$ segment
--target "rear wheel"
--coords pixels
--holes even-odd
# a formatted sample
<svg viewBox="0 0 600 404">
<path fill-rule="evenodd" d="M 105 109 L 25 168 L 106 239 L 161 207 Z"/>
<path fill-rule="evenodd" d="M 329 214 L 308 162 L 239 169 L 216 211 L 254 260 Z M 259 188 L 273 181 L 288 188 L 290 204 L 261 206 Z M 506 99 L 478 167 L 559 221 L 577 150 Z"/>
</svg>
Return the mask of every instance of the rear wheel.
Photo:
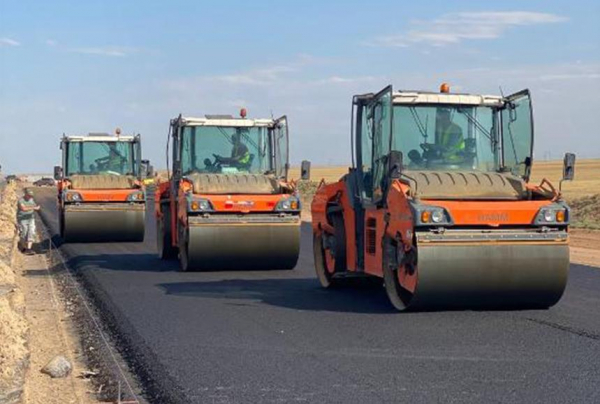
<svg viewBox="0 0 600 404">
<path fill-rule="evenodd" d="M 189 248 L 189 230 L 185 227 L 180 225 L 179 228 L 178 238 L 179 240 L 179 251 L 180 271 L 186 272 L 190 270 L 189 253 L 188 254 Z"/>
<path fill-rule="evenodd" d="M 313 249 L 315 270 L 320 283 L 322 287 L 326 288 L 330 288 L 335 286 L 337 280 L 333 279 L 333 272 L 327 269 L 327 259 L 325 255 L 329 253 L 323 246 L 323 236 L 315 234 L 313 237 Z"/>
<path fill-rule="evenodd" d="M 400 285 L 400 274 L 398 262 L 402 262 L 404 261 L 401 257 L 397 257 L 398 252 L 398 248 L 396 243 L 390 239 L 386 239 L 384 242 L 383 265 L 383 273 L 385 289 L 391 304 L 399 311 L 406 311 L 414 295 Z"/>
<path fill-rule="evenodd" d="M 171 241 L 171 234 L 167 230 L 167 225 L 165 222 L 166 216 L 156 218 L 156 225 L 157 233 L 156 237 L 157 245 L 157 250 L 159 258 L 165 260 L 172 259 L 176 257 L 176 249 L 172 246 Z"/>
<path fill-rule="evenodd" d="M 346 238 L 345 227 L 343 217 L 341 214 L 336 214 L 331 217 L 332 222 L 335 232 L 334 238 L 335 242 L 334 248 L 334 252 L 332 255 L 334 258 L 333 268 L 336 273 L 342 272 L 346 272 Z"/>
<path fill-rule="evenodd" d="M 64 212 L 61 211 L 59 214 L 59 228 L 60 236 L 63 240 L 64 242 L 65 236 L 65 223 Z"/>
<path fill-rule="evenodd" d="M 313 249 L 316 274 L 321 284 L 325 288 L 333 287 L 340 283 L 340 279 L 336 279 L 333 275 L 346 271 L 346 246 L 345 229 L 342 215 L 338 214 L 332 216 L 331 220 L 335 231 L 335 235 L 329 235 L 323 234 L 314 236 L 313 241 Z"/>
</svg>

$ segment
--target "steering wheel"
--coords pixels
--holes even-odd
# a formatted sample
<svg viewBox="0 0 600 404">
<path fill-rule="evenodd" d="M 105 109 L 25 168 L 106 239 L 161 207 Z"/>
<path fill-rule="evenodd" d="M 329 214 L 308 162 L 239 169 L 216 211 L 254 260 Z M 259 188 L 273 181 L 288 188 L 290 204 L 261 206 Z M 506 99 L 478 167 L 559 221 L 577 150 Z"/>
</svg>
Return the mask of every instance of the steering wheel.
<svg viewBox="0 0 600 404">
<path fill-rule="evenodd" d="M 425 152 L 441 152 L 445 150 L 445 147 L 436 144 L 430 143 L 421 143 L 420 146 Z"/>
<path fill-rule="evenodd" d="M 203 162 L 207 170 L 208 170 L 213 173 L 217 173 L 221 171 L 221 167 L 222 161 L 221 162 L 222 156 L 213 153 L 214 158 L 214 162 L 210 162 L 212 161 L 208 158 L 205 158 Z"/>
<path fill-rule="evenodd" d="M 437 144 L 427 143 L 423 143 L 419 145 L 423 150 L 423 157 L 428 160 L 434 159 L 438 159 L 442 158 L 443 153 L 448 149 L 443 146 Z"/>
<path fill-rule="evenodd" d="M 94 160 L 99 170 L 105 172 L 109 170 L 103 170 L 103 168 L 107 168 L 110 160 L 110 157 L 106 156 L 105 157 L 101 157 Z M 121 156 L 116 156 L 120 161 L 122 163 L 126 162 L 127 160 L 125 157 Z M 117 173 L 115 174 L 119 175 L 121 174 Z"/>
</svg>

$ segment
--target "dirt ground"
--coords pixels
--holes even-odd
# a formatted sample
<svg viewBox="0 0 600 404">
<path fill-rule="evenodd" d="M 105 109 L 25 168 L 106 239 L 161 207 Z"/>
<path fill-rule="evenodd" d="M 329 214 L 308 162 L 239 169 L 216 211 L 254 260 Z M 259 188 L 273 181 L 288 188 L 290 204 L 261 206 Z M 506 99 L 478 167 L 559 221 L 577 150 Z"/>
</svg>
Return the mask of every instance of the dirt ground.
<svg viewBox="0 0 600 404">
<path fill-rule="evenodd" d="M 27 347 L 27 339 L 28 325 L 24 313 L 24 298 L 22 292 L 17 286 L 13 270 L 7 265 L 0 261 L 0 403 L 17 403 L 22 393 L 22 382 L 29 358 L 29 353 Z"/>
<path fill-rule="evenodd" d="M 578 264 L 581 264 L 600 268 L 600 231 L 594 230 L 574 229 L 570 231 L 571 261 Z"/>
<path fill-rule="evenodd" d="M 23 293 L 19 286 L 18 277 L 13 269 L 13 255 L 15 248 L 15 210 L 16 194 L 14 185 L 8 185 L 0 197 L 0 403 L 18 403 L 22 394 L 22 386 L 25 370 L 28 364 L 29 356 L 27 340 L 28 325 L 25 318 L 25 305 Z"/>
<path fill-rule="evenodd" d="M 90 370 L 86 368 L 78 341 L 76 327 L 71 319 L 67 305 L 61 299 L 48 268 L 48 264 L 44 255 L 28 256 L 19 255 L 17 259 L 17 272 L 21 279 L 20 283 L 25 297 L 26 311 L 26 316 L 30 329 L 29 336 L 30 358 L 30 365 L 25 379 L 24 404 L 99 403 L 92 396 L 92 386 L 88 377 Z M 73 366 L 73 370 L 68 377 L 61 379 L 53 379 L 39 371 L 56 355 L 65 356 Z"/>
<path fill-rule="evenodd" d="M 580 229 L 573 229 L 570 233 L 571 241 L 574 246 L 581 248 L 591 249 L 600 251 L 600 231 Z"/>
<path fill-rule="evenodd" d="M 595 194 L 595 195 L 579 197 L 568 201 L 572 211 L 572 221 L 573 227 L 594 230 L 600 230 L 600 194 Z"/>
<path fill-rule="evenodd" d="M 40 245 L 36 247 L 37 255 L 25 256 L 16 249 L 16 236 L 15 219 L 16 201 L 20 192 L 13 183 L 5 188 L 0 205 L 0 403 L 48 404 L 89 403 L 100 403 L 91 395 L 93 387 L 89 381 L 90 370 L 86 368 L 82 358 L 77 329 L 65 302 L 61 299 L 48 268 L 48 263 Z M 41 369 L 58 354 L 64 356 L 72 363 L 73 369 L 68 377 L 61 379 L 53 379 L 48 375 L 41 373 Z"/>
</svg>

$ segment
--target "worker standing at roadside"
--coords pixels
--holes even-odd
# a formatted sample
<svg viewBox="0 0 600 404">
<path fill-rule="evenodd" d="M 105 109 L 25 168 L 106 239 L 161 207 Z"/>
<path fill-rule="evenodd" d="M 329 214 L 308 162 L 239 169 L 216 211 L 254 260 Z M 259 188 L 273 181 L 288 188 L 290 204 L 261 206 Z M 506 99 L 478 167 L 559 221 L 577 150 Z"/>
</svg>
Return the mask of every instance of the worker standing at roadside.
<svg viewBox="0 0 600 404">
<path fill-rule="evenodd" d="M 33 197 L 34 195 L 32 189 L 26 189 L 22 198 L 19 199 L 17 205 L 17 218 L 20 240 L 20 248 L 22 252 L 28 255 L 33 255 L 32 246 L 34 241 L 36 229 L 35 228 L 35 219 L 34 212 L 39 211 L 40 207 L 35 201 Z"/>
</svg>

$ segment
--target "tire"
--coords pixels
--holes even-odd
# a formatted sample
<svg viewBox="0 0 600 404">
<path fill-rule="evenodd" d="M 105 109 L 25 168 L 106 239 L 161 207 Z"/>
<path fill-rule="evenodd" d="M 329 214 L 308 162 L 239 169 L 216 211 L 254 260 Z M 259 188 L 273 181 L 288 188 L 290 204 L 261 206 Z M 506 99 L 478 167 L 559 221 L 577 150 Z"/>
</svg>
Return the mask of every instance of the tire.
<svg viewBox="0 0 600 404">
<path fill-rule="evenodd" d="M 189 242 L 189 234 L 186 228 L 180 225 L 178 230 L 179 248 L 179 252 L 180 272 L 187 272 L 192 268 L 190 268 L 188 252 Z"/>
<path fill-rule="evenodd" d="M 62 240 L 65 241 L 65 236 L 64 238 L 65 230 L 65 225 L 64 220 L 65 222 L 64 216 L 64 212 L 60 211 L 59 214 L 59 233 Z"/>
<path fill-rule="evenodd" d="M 346 247 L 345 228 L 342 214 L 336 214 L 331 217 L 332 224 L 335 230 L 335 251 L 332 258 L 334 262 L 333 267 L 333 272 L 328 269 L 327 261 L 328 259 L 327 254 L 331 254 L 323 247 L 323 239 L 321 235 L 313 235 L 313 250 L 316 274 L 323 288 L 338 287 L 341 283 L 342 279 L 336 279 L 333 275 L 346 271 Z"/>
<path fill-rule="evenodd" d="M 324 250 L 323 245 L 322 236 L 314 234 L 313 239 L 313 246 L 314 262 L 316 274 L 318 279 L 320 283 L 323 288 L 332 288 L 336 286 L 338 280 L 334 279 L 332 274 L 327 269 L 326 259 L 325 254 L 328 253 Z"/>
<path fill-rule="evenodd" d="M 163 260 L 167 260 L 175 258 L 177 256 L 177 252 L 175 248 L 171 245 L 171 238 L 169 232 L 166 231 L 164 220 L 165 216 L 162 218 L 156 218 L 156 226 L 157 232 L 156 237 L 158 257 Z"/>
<path fill-rule="evenodd" d="M 332 216 L 332 223 L 335 230 L 335 273 L 342 272 L 346 272 L 346 237 L 345 226 L 342 214 L 336 214 Z"/>
<path fill-rule="evenodd" d="M 383 273 L 385 289 L 390 302 L 395 309 L 399 311 L 406 311 L 408 308 L 413 295 L 400 285 L 397 268 L 390 264 L 389 254 L 385 253 L 390 249 L 395 249 L 398 247 L 389 238 L 384 241 Z"/>
</svg>

